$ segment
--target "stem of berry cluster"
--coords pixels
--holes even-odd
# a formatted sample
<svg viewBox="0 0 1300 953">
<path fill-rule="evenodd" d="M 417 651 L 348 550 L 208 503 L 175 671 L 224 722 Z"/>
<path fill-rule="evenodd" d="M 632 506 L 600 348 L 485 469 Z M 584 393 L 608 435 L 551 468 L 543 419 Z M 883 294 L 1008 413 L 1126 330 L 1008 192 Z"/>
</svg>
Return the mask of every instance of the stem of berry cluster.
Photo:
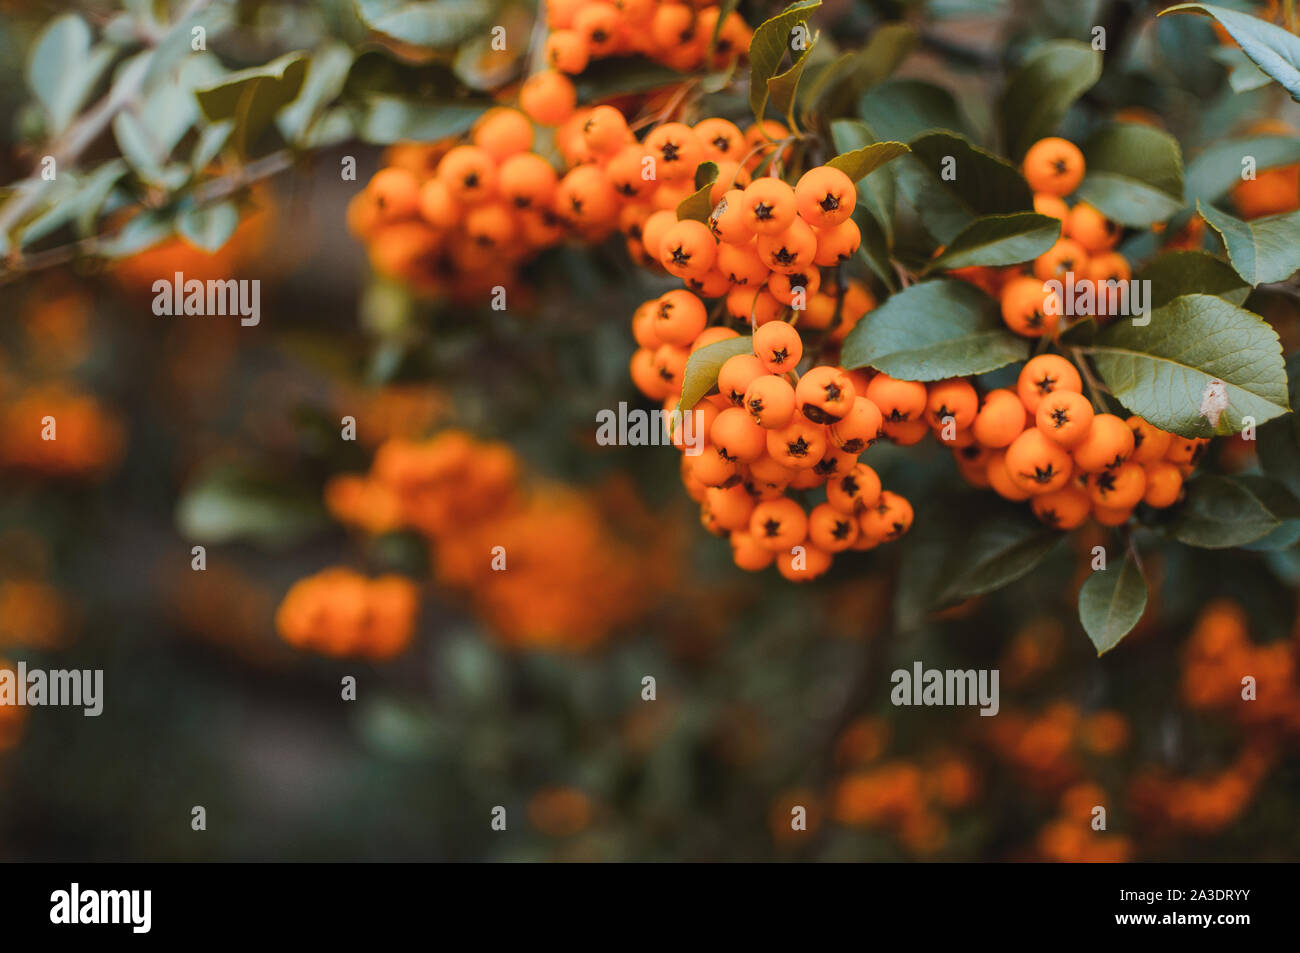
<svg viewBox="0 0 1300 953">
<path fill-rule="evenodd" d="M 1099 395 L 1105 390 L 1095 377 L 1085 357 L 1078 348 L 1072 347 L 1069 351 L 1071 359 L 1079 369 L 1089 396 L 1095 410 L 1102 413 L 1106 412 L 1106 406 Z"/>
</svg>

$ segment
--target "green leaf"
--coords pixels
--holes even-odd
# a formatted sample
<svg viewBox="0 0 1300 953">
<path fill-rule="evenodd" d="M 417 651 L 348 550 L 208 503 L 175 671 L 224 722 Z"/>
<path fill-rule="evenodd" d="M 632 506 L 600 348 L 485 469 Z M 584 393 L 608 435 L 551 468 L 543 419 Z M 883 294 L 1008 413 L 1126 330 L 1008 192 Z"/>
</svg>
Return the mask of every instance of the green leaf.
<svg viewBox="0 0 1300 953">
<path fill-rule="evenodd" d="M 917 31 L 908 23 L 886 23 L 874 28 L 865 46 L 859 50 L 843 54 L 820 71 L 810 85 L 803 107 L 804 116 L 819 115 L 833 119 L 841 117 L 853 107 L 866 91 L 888 78 L 903 61 L 916 44 Z"/>
<path fill-rule="evenodd" d="M 450 48 L 492 26 L 498 5 L 482 0 L 370 0 L 353 0 L 358 16 L 369 29 L 398 41 L 420 47 Z"/>
<path fill-rule="evenodd" d="M 227 242 L 239 224 L 240 216 L 237 205 L 231 200 L 211 205 L 188 209 L 178 216 L 176 223 L 178 233 L 194 245 L 208 252 L 215 252 Z"/>
<path fill-rule="evenodd" d="M 1210 51 L 1210 57 L 1228 69 L 1228 84 L 1234 93 L 1249 92 L 1271 84 L 1274 80 L 1265 73 L 1238 47 L 1219 47 Z"/>
<path fill-rule="evenodd" d="M 1223 241 L 1233 268 L 1251 285 L 1283 281 L 1300 269 L 1300 210 L 1248 221 L 1244 221 L 1210 206 L 1198 203 L 1198 210 Z"/>
<path fill-rule="evenodd" d="M 700 400 L 716 387 L 718 375 L 723 364 L 732 356 L 753 352 L 752 337 L 742 336 L 716 342 L 699 349 L 689 356 L 684 376 L 679 408 L 683 410 L 693 409 Z"/>
<path fill-rule="evenodd" d="M 1203 150 L 1188 164 L 1185 187 L 1185 198 L 1190 203 L 1200 200 L 1207 204 L 1216 201 L 1242 182 L 1243 162 L 1247 157 L 1253 159 L 1257 171 L 1300 162 L 1300 138 L 1284 136 L 1268 135 L 1227 140 L 1216 143 Z"/>
<path fill-rule="evenodd" d="M 377 95 L 369 98 L 357 125 L 357 134 L 363 141 L 374 144 L 388 144 L 399 141 L 433 142 L 460 134 L 468 129 L 490 107 L 486 104 L 439 103 L 421 100 L 411 100 L 385 95 Z"/>
<path fill-rule="evenodd" d="M 1145 610 L 1148 598 L 1147 585 L 1141 570 L 1131 552 L 1126 552 L 1120 566 L 1093 572 L 1080 588 L 1078 599 L 1078 609 L 1080 621 L 1097 650 L 1099 656 L 1112 649 L 1137 625 Z"/>
<path fill-rule="evenodd" d="M 1265 474 L 1276 478 L 1289 488 L 1293 494 L 1300 496 L 1300 418 L 1293 412 L 1258 427 L 1256 448 L 1261 468 Z M 1291 355 L 1287 362 L 1288 393 L 1293 409 L 1300 401 L 1300 353 Z"/>
<path fill-rule="evenodd" d="M 49 131 L 52 136 L 62 133 L 70 124 L 89 97 L 116 55 L 116 50 L 110 46 L 91 47 L 91 29 L 79 15 L 69 13 L 55 18 L 44 27 L 32 45 L 26 68 L 26 78 L 29 86 L 47 112 Z"/>
<path fill-rule="evenodd" d="M 298 488 L 291 487 L 268 475 L 230 468 L 221 468 L 204 475 L 184 491 L 177 505 L 176 516 L 179 531 L 185 539 L 207 544 L 217 544 L 246 539 L 268 546 L 285 546 L 326 525 L 324 510 L 315 500 L 315 495 Z"/>
<path fill-rule="evenodd" d="M 1284 482 L 1265 475 L 1245 474 L 1235 477 L 1236 481 L 1258 499 L 1264 507 L 1278 519 L 1280 525 L 1268 535 L 1244 545 L 1247 549 L 1265 551 L 1287 549 L 1300 540 L 1300 502 Z"/>
<path fill-rule="evenodd" d="M 910 151 L 908 146 L 901 142 L 888 141 L 873 143 L 851 151 L 837 155 L 828 160 L 825 164 L 843 172 L 856 182 L 864 178 L 893 159 Z"/>
<path fill-rule="evenodd" d="M 1057 219 L 1031 212 L 1023 212 L 1006 215 L 986 216 L 975 220 L 953 239 L 941 255 L 928 266 L 927 271 L 975 266 L 1004 266 L 1032 260 L 1050 249 L 1060 236 L 1061 224 Z"/>
<path fill-rule="evenodd" d="M 337 99 L 341 94 L 354 58 L 352 51 L 346 44 L 334 41 L 328 41 L 313 52 L 300 95 L 281 111 L 276 121 L 281 132 L 289 142 L 304 143 L 313 124 L 321 115 L 326 105 Z"/>
<path fill-rule="evenodd" d="M 1076 194 L 1113 220 L 1125 225 L 1145 228 L 1158 221 L 1165 221 L 1184 207 L 1184 185 L 1181 155 L 1177 142 L 1164 132 L 1142 124 L 1113 123 L 1104 127 L 1088 139 L 1083 149 L 1087 167 L 1087 173 Z"/>
<path fill-rule="evenodd" d="M 1186 3 L 1164 9 L 1159 15 L 1182 12 L 1197 12 L 1212 16 L 1223 26 L 1244 52 L 1261 70 L 1280 83 L 1296 100 L 1300 102 L 1300 39 L 1286 30 L 1252 15 L 1211 5 L 1198 3 Z"/>
<path fill-rule="evenodd" d="M 1217 549 L 1241 546 L 1263 538 L 1278 528 L 1282 523 L 1256 496 L 1238 482 L 1226 477 L 1214 475 L 1201 475 L 1186 483 L 1186 496 L 1175 512 L 1173 521 L 1166 527 L 1166 532 L 1176 540 L 1200 548 Z"/>
<path fill-rule="evenodd" d="M 894 295 L 873 311 L 869 320 L 859 322 L 845 339 L 841 355 L 843 366 L 850 369 L 871 366 L 897 379 L 927 381 L 985 373 L 1028 357 L 1028 342 L 1006 330 L 997 302 L 967 282 L 948 278 L 917 283 Z"/>
<path fill-rule="evenodd" d="M 579 76 L 574 78 L 580 104 L 621 95 L 644 92 L 680 83 L 686 78 L 684 74 L 648 60 L 637 57 L 612 57 L 596 60 Z"/>
<path fill-rule="evenodd" d="M 1257 315 L 1215 296 L 1189 293 L 1150 313 L 1146 326 L 1135 326 L 1131 320 L 1120 319 L 1098 332 L 1088 350 L 1114 397 L 1126 408 L 1158 427 L 1186 437 L 1206 437 L 1240 432 L 1245 415 L 1261 424 L 1289 411 L 1286 374 L 1277 332 Z M 1204 390 L 1214 379 L 1225 383 L 1228 403 L 1215 428 L 1200 411 Z"/>
<path fill-rule="evenodd" d="M 713 208 L 710 195 L 718 175 L 718 166 L 712 161 L 699 163 L 695 175 L 696 191 L 678 204 L 676 211 L 677 220 L 691 219 L 707 223 Z"/>
<path fill-rule="evenodd" d="M 885 241 L 886 251 L 892 246 L 896 188 L 893 175 L 888 167 L 880 167 L 857 182 L 858 203 L 874 218 Z M 858 151 L 876 143 L 876 138 L 870 129 L 862 122 L 853 120 L 836 120 L 831 124 L 832 140 L 835 147 L 841 154 Z"/>
<path fill-rule="evenodd" d="M 998 106 L 1005 142 L 1012 158 L 1019 162 L 1036 140 L 1052 135 L 1072 104 L 1099 80 L 1102 70 L 1102 54 L 1084 43 L 1070 40 L 1056 40 L 1039 45 L 1010 78 Z"/>
<path fill-rule="evenodd" d="M 169 238 L 174 234 L 174 223 L 171 209 L 148 209 L 133 216 L 116 235 L 100 244 L 99 251 L 105 258 L 124 258 L 152 247 Z"/>
<path fill-rule="evenodd" d="M 1018 171 L 1007 162 L 954 134 L 934 132 L 924 134 L 911 142 L 912 155 L 890 167 L 898 186 L 935 240 L 944 245 L 950 244 L 957 235 L 979 217 L 1032 210 L 1033 198 L 1029 187 Z"/>
<path fill-rule="evenodd" d="M 769 95 L 768 82 L 776 73 L 788 52 L 795 56 L 802 52 L 789 49 L 793 29 L 800 23 L 806 24 L 812 13 L 820 7 L 822 0 L 800 0 L 791 4 L 780 13 L 765 21 L 754 31 L 749 48 L 750 78 L 749 102 L 754 115 L 759 121 L 764 118 Z"/>
<path fill-rule="evenodd" d="M 800 82 L 819 34 L 812 35 L 805 49 L 794 53 L 793 65 L 783 72 L 769 78 L 767 82 L 769 102 L 781 116 L 790 116 Z"/>
<path fill-rule="evenodd" d="M 997 590 L 1024 576 L 1040 563 L 1065 535 L 1042 524 L 1022 508 L 1019 516 L 1014 518 L 1005 512 L 996 519 L 988 519 L 991 508 L 978 517 L 961 521 L 954 526 L 954 532 L 959 533 L 959 539 L 955 542 L 954 557 L 947 561 L 946 581 L 939 593 L 939 604 L 950 604 Z"/>
<path fill-rule="evenodd" d="M 1242 305 L 1250 289 L 1231 267 L 1221 259 L 1205 251 L 1177 250 L 1164 253 L 1137 271 L 1133 277 L 1135 281 L 1150 281 L 1150 297 L 1147 305 L 1152 309 L 1161 308 L 1175 298 L 1188 294 L 1213 294 L 1224 298 L 1237 305 Z"/>
<path fill-rule="evenodd" d="M 300 51 L 282 56 L 263 66 L 228 74 L 215 84 L 194 90 L 200 107 L 209 122 L 236 120 L 236 143 L 241 152 L 245 152 L 274 120 L 277 113 L 295 99 L 302 88 L 307 70 L 308 57 Z"/>
<path fill-rule="evenodd" d="M 883 138 L 907 142 L 927 131 L 951 131 L 970 139 L 971 130 L 951 92 L 940 86 L 914 79 L 895 79 L 884 83 L 866 92 L 859 101 L 858 114 L 874 132 Z"/>
</svg>

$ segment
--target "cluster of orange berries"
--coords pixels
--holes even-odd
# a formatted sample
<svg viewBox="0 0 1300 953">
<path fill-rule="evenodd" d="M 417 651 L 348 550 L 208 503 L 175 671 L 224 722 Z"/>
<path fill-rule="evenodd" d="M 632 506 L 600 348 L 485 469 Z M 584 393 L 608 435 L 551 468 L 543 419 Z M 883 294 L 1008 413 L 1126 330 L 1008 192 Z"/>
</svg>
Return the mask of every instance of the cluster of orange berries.
<svg viewBox="0 0 1300 953">
<path fill-rule="evenodd" d="M 1102 788 L 1091 782 L 1081 782 L 1070 787 L 1061 796 L 1058 817 L 1049 822 L 1040 830 L 1037 840 L 1038 850 L 1046 860 L 1067 863 L 1124 863 L 1132 859 L 1133 844 L 1130 838 L 1124 835 L 1099 832 L 1092 829 L 1091 825 L 1096 807 L 1107 808 L 1111 801 Z"/>
<path fill-rule="evenodd" d="M 653 519 L 637 522 L 635 502 L 623 497 L 607 508 L 592 496 L 564 486 L 545 484 L 524 488 L 519 461 L 507 444 L 477 440 L 460 430 L 446 430 L 427 440 L 389 439 L 379 447 L 369 473 L 337 475 L 325 487 L 326 506 L 339 521 L 376 534 L 404 528 L 414 529 L 431 542 L 435 582 L 466 593 L 477 611 L 505 643 L 514 646 L 583 649 L 603 640 L 611 630 L 639 612 L 660 583 L 665 562 L 649 537 Z"/>
<path fill-rule="evenodd" d="M 987 725 L 983 725 L 989 745 L 1001 759 L 1020 769 L 1029 784 L 1040 790 L 1057 791 L 1079 779 L 1085 756 L 1111 757 L 1120 753 L 1130 742 L 1131 730 L 1127 719 L 1119 712 L 1104 709 L 1085 715 L 1070 701 L 1057 700 L 1032 713 L 1006 708 Z"/>
<path fill-rule="evenodd" d="M 419 606 L 419 594 L 416 584 L 402 576 L 388 575 L 370 578 L 344 567 L 333 567 L 296 582 L 287 593 L 276 614 L 276 627 L 282 638 L 293 647 L 335 657 L 360 656 L 378 660 L 392 658 L 406 649 L 412 637 Z"/>
<path fill-rule="evenodd" d="M 1184 650 L 1181 694 L 1193 709 L 1229 711 L 1240 724 L 1252 726 L 1271 725 L 1300 736 L 1300 674 L 1297 670 L 1297 650 L 1290 641 L 1280 640 L 1260 645 L 1250 639 L 1245 610 L 1238 604 L 1224 599 L 1209 604 L 1200 613 Z M 1243 679 L 1246 675 L 1254 678 L 1254 697 L 1248 701 L 1243 699 Z"/>
<path fill-rule="evenodd" d="M 31 387 L 0 408 L 0 468 L 9 468 L 55 477 L 95 479 L 105 475 L 120 461 L 125 445 L 125 429 L 119 418 L 92 396 L 77 392 L 61 384 L 50 384 Z"/>
<path fill-rule="evenodd" d="M 866 371 L 848 371 L 830 364 L 817 364 L 795 379 L 793 372 L 803 358 L 803 340 L 793 325 L 776 319 L 756 329 L 750 352 L 733 355 L 720 366 L 716 392 L 702 399 L 674 434 L 674 444 L 684 451 L 681 474 L 689 494 L 702 507 L 702 522 L 712 533 L 729 536 L 735 564 L 754 572 L 776 563 L 781 574 L 794 582 L 818 577 L 830 567 L 834 554 L 848 550 L 866 550 L 901 537 L 912 524 L 913 509 L 905 497 L 882 488 L 878 474 L 858 458 L 884 431 L 883 415 L 872 398 L 874 378 Z M 632 376 L 648 397 L 663 399 L 670 414 L 675 406 L 687 357 L 697 348 L 739 336 L 728 327 L 705 328 L 705 305 L 693 292 L 677 288 L 637 309 L 636 332 L 642 346 L 632 358 Z M 825 501 L 808 510 L 786 492 L 825 489 Z"/>
<path fill-rule="evenodd" d="M 752 33 L 742 16 L 733 9 L 724 16 L 721 6 L 713 2 L 651 0 L 547 0 L 546 13 L 548 31 L 544 52 L 546 64 L 559 74 L 575 75 L 583 72 L 592 60 L 621 55 L 640 55 L 681 72 L 695 71 L 707 62 L 711 68 L 721 68 L 748 49 Z"/>
<path fill-rule="evenodd" d="M 1184 831 L 1205 835 L 1220 831 L 1238 819 L 1254 800 L 1262 784 L 1276 764 L 1277 755 L 1268 745 L 1256 743 L 1243 748 L 1231 762 L 1220 770 L 1206 775 L 1179 777 L 1159 769 L 1145 771 L 1132 783 L 1131 798 L 1135 811 L 1151 829 Z"/>
<path fill-rule="evenodd" d="M 952 451 L 963 477 L 975 487 L 990 488 L 1009 501 L 1029 501 L 1036 515 L 1047 524 L 1067 531 L 1083 525 L 1090 516 L 1103 526 L 1123 525 L 1140 502 L 1155 508 L 1168 508 L 1179 499 L 1185 477 L 1190 475 L 1209 441 L 1179 437 L 1154 427 L 1140 417 L 1097 413 L 1083 393 L 1083 380 L 1073 363 L 1057 354 L 1042 354 L 1030 359 L 1021 370 L 1015 389 L 999 388 L 980 396 L 968 379 L 954 379 L 928 384 L 889 380 L 877 384 L 876 402 L 886 419 L 900 421 L 899 443 L 917 442 L 929 431 Z"/>
<path fill-rule="evenodd" d="M 17 705 L 0 705 L 0 753 L 16 746 L 21 739 L 27 712 L 26 707 Z M 0 670 L 7 670 L 11 673 L 10 677 L 16 680 L 17 676 L 15 665 L 7 660 L 0 657 Z"/>
</svg>

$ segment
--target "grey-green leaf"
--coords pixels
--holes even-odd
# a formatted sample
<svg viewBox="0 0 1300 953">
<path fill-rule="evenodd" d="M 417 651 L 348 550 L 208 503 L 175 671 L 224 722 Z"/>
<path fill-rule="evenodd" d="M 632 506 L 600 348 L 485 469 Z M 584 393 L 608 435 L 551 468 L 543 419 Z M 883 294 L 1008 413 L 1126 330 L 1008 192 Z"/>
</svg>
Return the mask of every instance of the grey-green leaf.
<svg viewBox="0 0 1300 953">
<path fill-rule="evenodd" d="M 920 282 L 890 297 L 849 333 L 842 348 L 842 364 L 849 369 L 870 366 L 898 379 L 928 381 L 984 373 L 1027 358 L 1028 342 L 1006 330 L 997 302 L 967 282 L 949 279 Z"/>
<path fill-rule="evenodd" d="M 800 0 L 764 22 L 754 31 L 749 47 L 750 79 L 749 102 L 754 115 L 759 120 L 763 119 L 769 95 L 768 80 L 772 78 L 788 52 L 797 53 L 790 49 L 791 36 L 796 25 L 807 22 L 812 13 L 820 7 L 822 0 Z"/>
<path fill-rule="evenodd" d="M 1197 3 L 1185 3 L 1162 10 L 1160 15 L 1182 12 L 1197 12 L 1207 14 L 1215 18 L 1240 46 L 1243 52 L 1267 74 L 1281 84 L 1295 100 L 1300 101 L 1300 39 L 1286 30 L 1255 16 L 1213 5 Z"/>
<path fill-rule="evenodd" d="M 1088 350 L 1114 397 L 1126 408 L 1156 426 L 1186 437 L 1206 437 L 1240 432 L 1244 416 L 1263 423 L 1289 411 L 1286 375 L 1278 333 L 1257 315 L 1209 294 L 1182 295 L 1146 316 L 1150 323 L 1140 327 L 1124 317 L 1098 332 Z M 1200 410 L 1207 387 L 1216 379 L 1224 384 L 1229 403 L 1215 426 Z"/>
<path fill-rule="evenodd" d="M 1300 162 L 1300 138 L 1291 136 L 1261 135 L 1218 142 L 1202 150 L 1187 166 L 1184 198 L 1190 203 L 1199 200 L 1208 203 L 1216 201 L 1241 182 L 1246 160 L 1251 160 L 1256 171 Z"/>
<path fill-rule="evenodd" d="M 886 141 L 873 143 L 851 151 L 837 155 L 828 160 L 825 164 L 843 172 L 856 182 L 864 178 L 874 171 L 892 160 L 908 152 L 908 146 L 900 142 Z"/>
<path fill-rule="evenodd" d="M 1198 211 L 1222 239 L 1233 267 L 1251 285 L 1283 281 L 1300 269 L 1300 211 L 1292 212 L 1246 221 L 1237 218 L 1212 206 L 1198 202 Z"/>
<path fill-rule="evenodd" d="M 1166 531 L 1174 538 L 1186 544 L 1200 548 L 1218 549 L 1242 546 L 1267 536 L 1281 525 L 1281 521 L 1252 493 L 1239 483 L 1227 477 L 1215 475 L 1201 475 L 1186 484 L 1186 495 Z"/>
<path fill-rule="evenodd" d="M 1094 571 L 1080 588 L 1078 599 L 1079 618 L 1086 632 L 1096 648 L 1099 656 L 1113 648 L 1137 625 L 1145 610 L 1148 598 L 1147 585 L 1142 573 L 1131 553 L 1126 552 L 1120 565 Z"/>
<path fill-rule="evenodd" d="M 1072 104 L 1101 77 L 1102 55 L 1085 43 L 1069 40 L 1045 42 L 1032 53 L 1011 77 L 999 102 L 999 111 L 1006 144 L 1012 158 L 1020 160 L 1034 142 L 1053 133 Z"/>
<path fill-rule="evenodd" d="M 1241 306 L 1249 292 L 1249 288 L 1233 268 L 1221 259 L 1207 252 L 1191 250 L 1177 250 L 1164 253 L 1138 270 L 1133 276 L 1135 282 L 1150 281 L 1150 295 L 1149 308 L 1160 308 L 1179 296 L 1196 293 L 1217 295 Z"/>
<path fill-rule="evenodd" d="M 1103 127 L 1088 139 L 1083 148 L 1088 171 L 1077 192 L 1078 196 L 1093 205 L 1112 220 L 1134 227 L 1146 227 L 1158 221 L 1165 221 L 1184 207 L 1184 185 L 1181 152 L 1176 141 L 1166 133 L 1143 124 L 1113 123 Z"/>
<path fill-rule="evenodd" d="M 930 264 L 928 271 L 976 266 L 995 267 L 1021 263 L 1035 258 L 1049 250 L 1060 236 L 1061 224 L 1057 219 L 1031 212 L 986 216 L 975 220 L 953 239 L 941 255 Z"/>
<path fill-rule="evenodd" d="M 240 217 L 237 205 L 232 200 L 211 205 L 189 209 L 178 216 L 176 224 L 178 233 L 196 246 L 208 252 L 214 252 L 221 248 L 229 239 L 238 225 Z"/>
</svg>

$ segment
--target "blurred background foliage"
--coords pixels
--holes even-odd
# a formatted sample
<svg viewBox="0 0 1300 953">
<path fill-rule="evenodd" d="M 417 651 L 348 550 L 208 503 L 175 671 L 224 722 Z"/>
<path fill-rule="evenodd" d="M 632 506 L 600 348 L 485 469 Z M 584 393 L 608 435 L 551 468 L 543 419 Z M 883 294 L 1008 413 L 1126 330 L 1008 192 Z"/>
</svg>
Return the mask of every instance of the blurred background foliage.
<svg viewBox="0 0 1300 953">
<path fill-rule="evenodd" d="M 0 714 L 0 855 L 8 859 L 417 859 L 496 860 L 1297 859 L 1300 708 L 1296 550 L 1198 551 L 1145 539 L 1152 604 L 1123 647 L 1099 660 L 1074 615 L 1095 534 L 1072 537 L 1011 586 L 935 615 L 919 599 L 936 547 L 949 546 L 976 504 L 959 498 L 952 458 L 935 447 L 881 448 L 873 465 L 916 504 L 916 532 L 899 552 L 861 554 L 805 588 L 739 573 L 679 492 L 676 456 L 650 448 L 595 446 L 593 412 L 638 398 L 626 377 L 632 309 L 667 286 L 629 264 L 619 244 L 553 247 L 524 269 L 520 303 L 505 311 L 416 297 L 371 273 L 344 225 L 347 202 L 381 164 L 385 145 L 456 135 L 524 73 L 535 12 L 530 4 L 479 0 L 60 4 L 0 1 L 0 126 L 7 264 L 0 276 L 0 655 L 34 665 L 105 669 L 105 714 L 46 708 Z M 1123 109 L 1154 116 L 1192 154 L 1263 117 L 1296 118 L 1280 88 L 1259 83 L 1203 17 L 1153 17 L 1160 4 L 1118 0 L 1057 4 L 991 0 L 826 2 L 819 26 L 839 49 L 856 49 L 885 21 L 911 22 L 918 40 L 891 83 L 940 82 L 974 141 L 995 145 L 994 98 L 1006 71 L 1039 41 L 1108 31 L 1107 69 L 1062 125 L 1073 140 Z M 412 531 L 368 536 L 332 522 L 323 501 L 330 477 L 365 470 L 384 439 L 420 436 L 446 426 L 511 447 L 523 484 L 575 495 L 582 524 L 619 541 L 630 597 L 562 640 L 510 629 L 462 588 L 435 584 L 437 555 Z M 338 564 L 421 581 L 420 619 L 410 649 L 383 662 L 297 653 L 275 635 L 275 609 L 296 579 Z M 920 659 L 929 668 L 1000 668 L 1002 713 L 892 707 L 888 673 Z M 262 280 L 262 324 L 221 317 L 157 318 L 150 308 L 152 280 L 175 272 Z M 584 100 L 662 85 L 662 67 L 620 63 L 579 80 Z M 56 406 L 60 459 L 33 453 L 29 408 Z M 1274 288 L 1261 304 L 1295 348 L 1295 299 Z M 1250 445 L 1218 440 L 1213 468 L 1250 471 Z M 557 559 L 585 560 L 594 604 L 608 566 L 555 538 Z M 99 127 L 80 125 L 118 88 L 132 105 Z M 1233 701 L 1240 670 L 1259 677 L 1258 709 Z M 30 177 L 50 148 L 67 157 L 53 183 Z M 743 0 L 739 9 L 753 25 L 779 6 Z M 500 23 L 511 39 L 504 54 L 491 50 L 484 31 Z M 1093 804 L 1108 806 L 1107 834 L 1086 829 Z M 206 27 L 207 55 L 185 56 L 198 23 Z M 341 416 L 357 417 L 358 441 L 339 440 Z M 791 805 L 808 809 L 808 831 L 790 830 Z M 191 806 L 207 808 L 207 832 L 190 830 Z M 357 701 L 340 701 L 340 679 L 357 677 Z M 489 828 L 493 806 L 507 808 L 508 832 Z M 207 570 L 190 569 L 194 544 L 207 546 Z M 356 181 L 339 177 L 344 157 L 356 158 Z M 644 676 L 656 678 L 657 700 L 642 700 Z"/>
</svg>

